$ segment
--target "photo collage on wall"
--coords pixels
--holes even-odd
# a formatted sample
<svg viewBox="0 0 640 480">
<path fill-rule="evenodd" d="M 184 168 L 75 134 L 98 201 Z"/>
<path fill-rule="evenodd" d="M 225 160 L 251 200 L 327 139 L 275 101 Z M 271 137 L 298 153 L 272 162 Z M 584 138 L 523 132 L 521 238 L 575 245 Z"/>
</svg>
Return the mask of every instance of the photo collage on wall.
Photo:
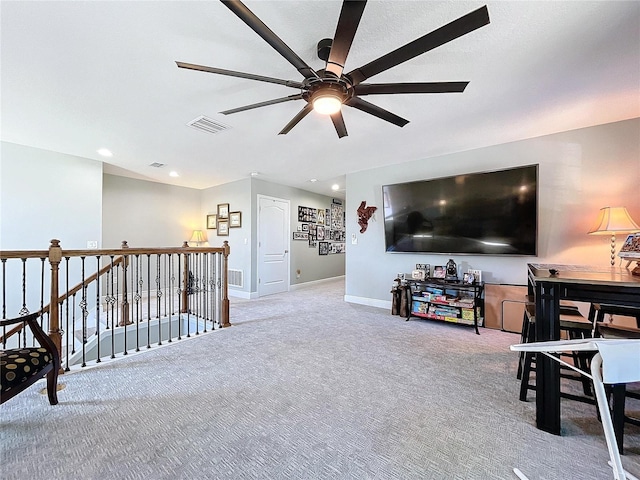
<svg viewBox="0 0 640 480">
<path fill-rule="evenodd" d="M 298 221 L 300 224 L 293 233 L 293 240 L 307 241 L 310 248 L 318 248 L 318 255 L 325 255 L 336 254 L 345 252 L 345 225 L 344 210 L 342 205 L 334 202 L 328 209 L 298 206 Z"/>
</svg>

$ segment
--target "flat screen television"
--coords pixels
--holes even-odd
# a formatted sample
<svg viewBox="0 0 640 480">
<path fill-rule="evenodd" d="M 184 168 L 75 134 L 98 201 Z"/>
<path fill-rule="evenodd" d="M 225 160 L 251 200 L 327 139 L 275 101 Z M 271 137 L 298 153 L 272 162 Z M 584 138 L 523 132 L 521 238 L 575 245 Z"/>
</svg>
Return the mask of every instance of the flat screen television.
<svg viewBox="0 0 640 480">
<path fill-rule="evenodd" d="M 538 184 L 538 164 L 503 170 L 466 174 L 383 186 L 383 198 L 385 246 L 387 252 L 411 252 L 486 255 L 510 255 L 535 256 L 537 252 Z"/>
</svg>

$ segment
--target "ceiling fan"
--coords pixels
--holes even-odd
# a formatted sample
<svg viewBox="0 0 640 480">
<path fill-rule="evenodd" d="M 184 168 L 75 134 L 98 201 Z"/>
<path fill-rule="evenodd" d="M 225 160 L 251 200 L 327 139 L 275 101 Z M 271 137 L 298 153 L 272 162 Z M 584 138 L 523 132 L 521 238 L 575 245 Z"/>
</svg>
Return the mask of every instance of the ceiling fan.
<svg viewBox="0 0 640 480">
<path fill-rule="evenodd" d="M 362 99 L 365 95 L 463 92 L 469 82 L 370 83 L 362 83 L 367 79 L 488 24 L 489 20 L 487 6 L 482 7 L 358 68 L 347 73 L 342 71 L 367 1 L 344 0 L 333 39 L 323 39 L 318 44 L 318 56 L 327 63 L 324 69 L 316 71 L 307 64 L 251 11 L 240 0 L 220 0 L 227 7 L 297 69 L 305 79 L 301 81 L 285 80 L 271 77 L 181 62 L 176 62 L 177 67 L 283 85 L 300 90 L 300 93 L 223 111 L 224 115 L 295 100 L 304 100 L 307 104 L 278 134 L 286 134 L 312 110 L 330 115 L 339 138 L 348 136 L 341 110 L 343 105 L 358 109 L 401 127 L 405 126 L 409 121 Z"/>
</svg>

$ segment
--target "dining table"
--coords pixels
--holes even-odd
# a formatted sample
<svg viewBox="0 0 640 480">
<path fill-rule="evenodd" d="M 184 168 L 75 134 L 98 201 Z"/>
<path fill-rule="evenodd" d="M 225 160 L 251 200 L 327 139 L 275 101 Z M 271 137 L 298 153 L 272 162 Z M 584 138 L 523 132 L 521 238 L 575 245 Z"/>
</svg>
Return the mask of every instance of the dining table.
<svg viewBox="0 0 640 480">
<path fill-rule="evenodd" d="M 540 264 L 528 263 L 528 293 L 535 297 L 536 325 L 536 342 L 560 340 L 560 300 L 568 300 L 580 302 L 620 305 L 640 308 L 640 276 L 633 274 L 631 269 L 624 267 L 598 267 L 583 265 Z M 536 362 L 536 424 L 539 429 L 557 435 L 561 434 L 560 397 L 560 364 L 547 356 L 541 355 Z"/>
</svg>

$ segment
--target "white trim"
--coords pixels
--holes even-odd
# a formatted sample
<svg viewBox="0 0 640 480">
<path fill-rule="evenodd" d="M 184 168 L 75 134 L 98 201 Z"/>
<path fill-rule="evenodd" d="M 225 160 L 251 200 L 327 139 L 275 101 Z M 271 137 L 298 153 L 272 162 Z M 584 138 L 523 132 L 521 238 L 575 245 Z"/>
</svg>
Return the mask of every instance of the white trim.
<svg viewBox="0 0 640 480">
<path fill-rule="evenodd" d="M 331 277 L 295 284 L 290 286 L 290 290 L 296 290 L 307 287 L 312 286 L 313 286 L 335 280 L 340 278 L 344 279 L 345 275 L 341 275 L 339 276 Z"/>
<path fill-rule="evenodd" d="M 345 302 L 352 303 L 386 309 L 390 311 L 392 306 L 392 302 L 391 301 L 375 299 L 371 298 L 353 296 L 349 295 L 345 295 L 344 298 Z"/>
<path fill-rule="evenodd" d="M 231 297 L 241 298 L 245 299 L 249 299 L 253 298 L 252 293 L 244 291 L 232 289 L 233 288 L 229 288 L 228 291 L 228 296 Z"/>
</svg>

